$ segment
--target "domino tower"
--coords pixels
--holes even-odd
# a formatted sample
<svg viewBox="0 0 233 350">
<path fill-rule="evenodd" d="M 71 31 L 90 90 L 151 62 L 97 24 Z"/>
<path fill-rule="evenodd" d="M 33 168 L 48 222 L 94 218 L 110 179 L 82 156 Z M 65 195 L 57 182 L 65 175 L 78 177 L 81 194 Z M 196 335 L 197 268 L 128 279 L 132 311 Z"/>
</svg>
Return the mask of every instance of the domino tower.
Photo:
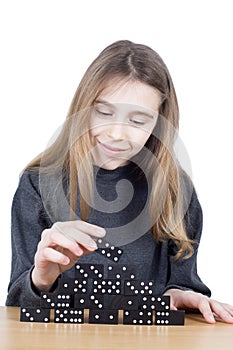
<svg viewBox="0 0 233 350">
<path fill-rule="evenodd" d="M 59 278 L 58 287 L 55 293 L 42 292 L 40 299 L 40 307 L 29 307 L 26 305 L 20 307 L 20 322 L 43 322 L 47 323 L 52 320 L 56 323 L 66 323 L 81 324 L 86 322 L 94 324 L 119 324 L 157 326 L 180 325 L 184 325 L 184 318 L 185 314 L 184 310 L 175 311 L 170 309 L 170 296 L 159 296 L 155 294 L 155 285 L 153 281 L 146 281 L 138 280 L 136 272 L 131 266 L 122 265 L 119 262 L 124 250 L 120 248 L 114 247 L 107 242 L 100 239 L 97 241 L 99 248 L 95 251 L 109 259 L 109 264 L 106 271 L 103 264 L 95 264 L 77 263 L 75 266 L 75 274 L 74 278 L 64 277 Z"/>
</svg>

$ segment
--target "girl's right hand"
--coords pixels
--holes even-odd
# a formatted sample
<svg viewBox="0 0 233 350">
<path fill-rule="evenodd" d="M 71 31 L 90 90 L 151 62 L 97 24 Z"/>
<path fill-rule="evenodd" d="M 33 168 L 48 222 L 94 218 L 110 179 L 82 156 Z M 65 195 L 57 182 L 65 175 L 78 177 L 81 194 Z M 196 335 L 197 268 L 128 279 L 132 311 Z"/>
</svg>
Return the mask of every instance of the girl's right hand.
<svg viewBox="0 0 233 350">
<path fill-rule="evenodd" d="M 97 249 L 95 238 L 101 238 L 105 236 L 106 232 L 104 228 L 79 220 L 74 221 L 62 222 L 56 222 L 50 229 L 46 229 L 42 232 L 41 239 L 38 245 L 34 260 L 34 268 L 31 275 L 32 281 L 36 288 L 41 291 L 48 291 L 61 273 L 71 268 L 81 256 L 87 253 L 92 252 Z"/>
</svg>

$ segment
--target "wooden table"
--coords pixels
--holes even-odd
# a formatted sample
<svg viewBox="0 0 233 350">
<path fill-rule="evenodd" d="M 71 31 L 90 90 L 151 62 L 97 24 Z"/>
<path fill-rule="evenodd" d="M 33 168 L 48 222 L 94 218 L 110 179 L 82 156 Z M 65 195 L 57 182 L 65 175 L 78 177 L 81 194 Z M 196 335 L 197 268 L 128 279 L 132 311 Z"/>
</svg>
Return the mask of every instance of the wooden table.
<svg viewBox="0 0 233 350">
<path fill-rule="evenodd" d="M 29 349 L 36 349 L 40 350 L 45 349 L 55 350 L 64 349 L 77 349 L 120 350 L 124 349 L 131 350 L 141 349 L 146 350 L 154 349 L 163 350 L 194 350 L 210 350 L 208 349 L 224 350 L 233 349 L 233 326 L 219 322 L 214 325 L 210 325 L 205 322 L 200 315 L 186 315 L 185 320 L 185 326 L 167 326 L 111 325 L 72 324 L 38 323 L 27 323 L 19 321 L 19 308 L 11 307 L 0 307 L 0 349 L 4 350 Z"/>
</svg>

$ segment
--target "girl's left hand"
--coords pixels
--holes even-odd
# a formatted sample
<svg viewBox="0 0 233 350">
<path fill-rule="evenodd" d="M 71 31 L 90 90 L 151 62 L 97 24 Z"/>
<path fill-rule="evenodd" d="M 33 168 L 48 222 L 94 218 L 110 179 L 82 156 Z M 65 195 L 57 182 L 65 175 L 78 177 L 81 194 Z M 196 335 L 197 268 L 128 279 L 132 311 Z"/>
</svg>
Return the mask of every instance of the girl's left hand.
<svg viewBox="0 0 233 350">
<path fill-rule="evenodd" d="M 166 291 L 164 295 L 169 295 L 171 299 L 171 310 L 184 309 L 193 310 L 191 309 L 199 310 L 207 322 L 212 324 L 216 322 L 215 316 L 219 317 L 224 322 L 233 324 L 233 306 L 227 304 L 221 303 L 215 300 L 213 300 L 199 293 L 191 291 L 185 291 L 177 289 L 171 289 Z"/>
</svg>

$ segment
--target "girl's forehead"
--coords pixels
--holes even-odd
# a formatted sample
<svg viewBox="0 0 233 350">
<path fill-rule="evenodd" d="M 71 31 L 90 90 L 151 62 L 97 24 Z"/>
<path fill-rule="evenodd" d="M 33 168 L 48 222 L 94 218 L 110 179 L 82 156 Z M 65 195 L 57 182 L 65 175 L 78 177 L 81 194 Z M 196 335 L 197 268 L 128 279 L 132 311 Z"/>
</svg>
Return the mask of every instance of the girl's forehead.
<svg viewBox="0 0 233 350">
<path fill-rule="evenodd" d="M 121 81 L 114 79 L 108 82 L 105 87 L 100 94 L 96 100 L 103 101 L 110 104 L 126 104 L 140 106 L 143 108 L 157 112 L 161 103 L 162 98 L 160 92 L 154 88 L 140 81 L 134 80 L 125 80 Z"/>
</svg>

